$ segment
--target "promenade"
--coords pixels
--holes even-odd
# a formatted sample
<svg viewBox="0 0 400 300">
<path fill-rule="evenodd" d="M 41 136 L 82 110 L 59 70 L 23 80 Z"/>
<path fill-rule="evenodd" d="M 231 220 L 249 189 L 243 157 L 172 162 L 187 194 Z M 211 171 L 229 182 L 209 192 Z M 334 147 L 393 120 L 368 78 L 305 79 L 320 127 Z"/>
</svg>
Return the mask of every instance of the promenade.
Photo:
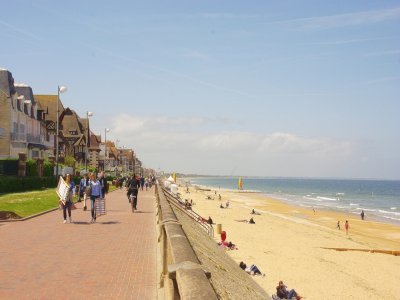
<svg viewBox="0 0 400 300">
<path fill-rule="evenodd" d="M 90 201 L 87 201 L 88 211 L 82 211 L 83 202 L 77 204 L 77 209 L 72 211 L 72 224 L 63 224 L 62 211 L 56 211 L 22 222 L 0 223 L 0 299 L 157 299 L 156 266 L 155 194 L 154 187 L 148 191 L 139 191 L 138 212 L 132 213 L 130 205 L 127 200 L 125 189 L 112 192 L 107 195 L 107 215 L 96 218 L 98 223 L 90 224 Z"/>
</svg>

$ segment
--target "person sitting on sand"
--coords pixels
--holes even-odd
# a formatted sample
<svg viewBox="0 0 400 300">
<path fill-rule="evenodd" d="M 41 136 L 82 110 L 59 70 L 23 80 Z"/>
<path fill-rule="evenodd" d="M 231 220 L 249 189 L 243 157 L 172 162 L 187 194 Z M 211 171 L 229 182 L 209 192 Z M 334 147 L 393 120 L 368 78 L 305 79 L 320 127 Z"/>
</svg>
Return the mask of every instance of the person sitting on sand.
<svg viewBox="0 0 400 300">
<path fill-rule="evenodd" d="M 279 283 L 277 287 L 276 288 L 277 292 L 277 296 L 282 299 L 292 299 L 294 296 L 297 300 L 301 299 L 301 298 L 294 289 L 292 289 L 289 291 L 287 291 L 287 286 L 282 282 L 284 281 L 279 281 Z"/>
<path fill-rule="evenodd" d="M 256 265 L 252 264 L 250 267 L 246 267 L 248 266 L 243 262 L 239 262 L 241 263 L 239 265 L 241 269 L 242 269 L 247 273 L 251 275 L 261 275 L 265 276 L 266 275 L 261 273 L 261 272 Z"/>
<path fill-rule="evenodd" d="M 228 208 L 229 206 L 229 200 L 227 200 L 225 208 Z"/>
<path fill-rule="evenodd" d="M 231 242 L 222 241 L 217 244 L 225 249 L 230 250 L 238 250 L 237 246 L 230 241 Z"/>
<path fill-rule="evenodd" d="M 255 222 L 253 218 L 252 217 L 249 221 L 249 224 L 255 224 Z"/>
<path fill-rule="evenodd" d="M 226 208 L 221 204 L 220 204 L 220 208 Z"/>
<path fill-rule="evenodd" d="M 185 209 L 191 210 L 192 206 L 192 205 L 186 198 L 185 200 Z"/>
<path fill-rule="evenodd" d="M 207 223 L 211 225 L 214 224 L 212 219 L 209 215 L 209 219 L 208 217 Z"/>
<path fill-rule="evenodd" d="M 261 215 L 258 211 L 257 213 L 254 209 L 252 209 L 251 214 L 254 215 Z"/>
<path fill-rule="evenodd" d="M 235 244 L 234 244 L 230 241 L 227 245 L 227 247 L 231 250 L 237 250 L 238 249 Z"/>
</svg>

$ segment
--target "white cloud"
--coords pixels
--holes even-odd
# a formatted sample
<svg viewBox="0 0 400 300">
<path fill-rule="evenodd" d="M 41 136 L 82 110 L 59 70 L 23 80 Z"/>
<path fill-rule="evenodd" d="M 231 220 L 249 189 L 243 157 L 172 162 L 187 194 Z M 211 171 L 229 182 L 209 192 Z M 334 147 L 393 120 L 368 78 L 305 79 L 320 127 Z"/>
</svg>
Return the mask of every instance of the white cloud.
<svg viewBox="0 0 400 300">
<path fill-rule="evenodd" d="M 327 29 L 332 28 L 342 27 L 353 26 L 376 23 L 392 20 L 400 18 L 400 7 L 394 7 L 396 8 L 378 10 L 357 12 L 325 16 L 316 17 L 300 18 L 288 20 L 279 21 L 268 23 L 271 24 L 283 24 L 292 25 L 298 29 L 309 30 Z"/>
<path fill-rule="evenodd" d="M 198 117 L 182 117 L 178 118 L 166 117 L 138 117 L 126 115 L 122 115 L 116 118 L 111 129 L 115 136 L 121 141 L 120 145 L 125 145 L 134 149 L 146 166 L 190 173 L 215 174 L 231 174 L 233 168 L 237 169 L 238 173 L 249 175 L 294 176 L 319 176 L 328 175 L 337 170 L 338 166 L 342 166 L 355 159 L 358 149 L 356 143 L 324 137 L 304 137 L 285 132 L 263 133 L 244 131 L 231 131 L 223 130 L 215 124 L 216 120 Z M 213 132 L 196 130 L 212 124 Z"/>
<path fill-rule="evenodd" d="M 380 56 L 395 55 L 400 54 L 400 50 L 396 49 L 397 50 L 390 50 L 375 52 L 371 52 L 364 54 L 364 56 L 369 57 L 376 56 Z"/>
<path fill-rule="evenodd" d="M 287 133 L 274 133 L 264 137 L 260 144 L 258 151 L 266 153 L 273 153 L 297 155 L 315 155 L 319 156 L 334 155 L 351 155 L 355 149 L 353 144 L 349 142 L 330 139 L 328 138 L 306 138 Z"/>
</svg>

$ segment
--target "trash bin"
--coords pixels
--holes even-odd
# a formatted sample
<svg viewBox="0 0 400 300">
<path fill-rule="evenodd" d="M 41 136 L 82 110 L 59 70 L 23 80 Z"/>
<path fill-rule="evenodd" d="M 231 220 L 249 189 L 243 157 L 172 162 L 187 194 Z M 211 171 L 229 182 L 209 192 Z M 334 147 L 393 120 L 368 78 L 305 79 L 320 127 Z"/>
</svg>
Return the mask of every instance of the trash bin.
<svg viewBox="0 0 400 300">
<path fill-rule="evenodd" d="M 222 226 L 221 224 L 217 224 L 217 229 L 216 227 L 217 234 L 221 234 Z"/>
</svg>

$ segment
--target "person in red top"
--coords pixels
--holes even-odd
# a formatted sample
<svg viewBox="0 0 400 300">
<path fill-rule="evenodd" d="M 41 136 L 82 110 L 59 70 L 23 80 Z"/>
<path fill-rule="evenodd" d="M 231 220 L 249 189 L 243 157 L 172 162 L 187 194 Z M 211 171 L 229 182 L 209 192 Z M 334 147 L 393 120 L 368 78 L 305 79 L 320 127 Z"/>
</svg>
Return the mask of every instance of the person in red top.
<svg viewBox="0 0 400 300">
<path fill-rule="evenodd" d="M 349 225 L 348 220 L 346 220 L 345 224 L 346 236 L 348 233 Z"/>
</svg>

